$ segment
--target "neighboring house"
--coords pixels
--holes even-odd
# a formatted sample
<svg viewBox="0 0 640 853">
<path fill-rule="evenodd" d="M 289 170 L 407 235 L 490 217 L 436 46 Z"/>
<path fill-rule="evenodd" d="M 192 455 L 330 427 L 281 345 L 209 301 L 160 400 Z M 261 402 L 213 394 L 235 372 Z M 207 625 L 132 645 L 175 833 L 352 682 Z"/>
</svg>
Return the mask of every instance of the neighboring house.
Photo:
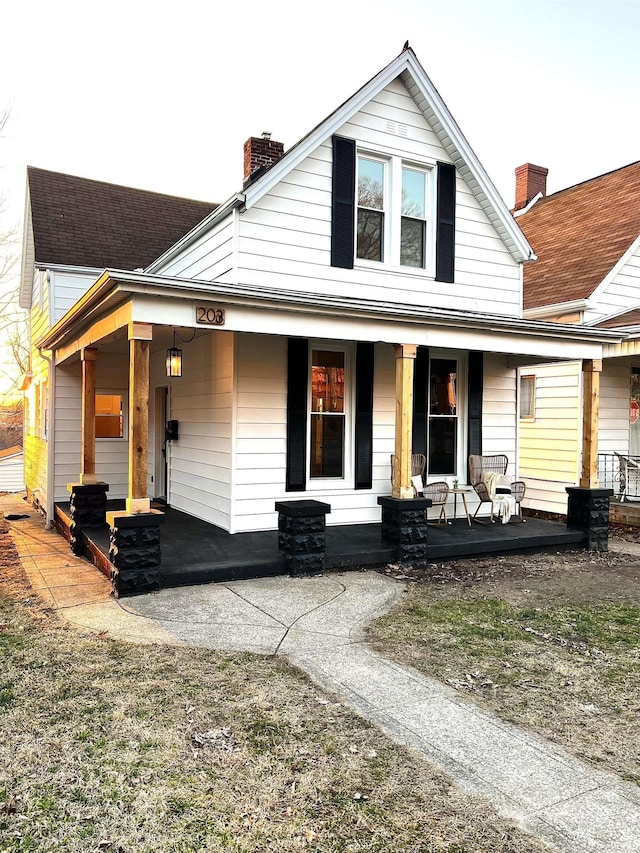
<svg viewBox="0 0 640 853">
<path fill-rule="evenodd" d="M 218 207 L 181 202 L 186 222 L 170 207 L 176 200 L 30 169 L 21 303 L 31 308 L 34 351 L 27 451 L 27 489 L 36 492 L 50 520 L 69 483 L 108 482 L 110 498 L 126 498 L 129 513 L 149 512 L 151 498 L 166 499 L 174 507 L 233 533 L 277 527 L 276 501 L 313 497 L 331 505 L 330 525 L 380 521 L 379 497 L 390 494 L 390 454 L 407 459 L 407 449 L 426 454 L 429 479 L 466 482 L 469 453 L 507 453 L 515 475 L 518 423 L 516 366 L 552 359 L 600 359 L 603 340 L 618 339 L 612 333 L 522 319 L 522 266 L 533 258 L 533 251 L 411 49 L 407 49 L 288 151 L 265 135 L 244 144 L 245 181 L 240 191 Z M 402 462 L 392 489 L 395 498 L 411 498 L 410 469 Z M 116 198 L 126 193 L 134 215 L 123 224 Z M 161 233 L 152 248 L 159 220 L 177 228 Z"/>
<path fill-rule="evenodd" d="M 539 258 L 524 270 L 524 316 L 531 319 L 578 324 L 585 328 L 617 329 L 625 340 L 605 347 L 600 380 L 598 446 L 601 485 L 618 489 L 616 455 L 640 454 L 640 199 L 640 161 L 627 166 L 547 196 L 546 191 L 547 170 L 529 163 L 516 170 L 516 219 Z M 582 370 L 579 362 L 522 369 L 520 381 L 524 405 L 520 411 L 519 472 L 527 484 L 527 496 L 534 506 L 554 512 L 566 512 L 566 486 L 578 483 L 582 448 Z"/>
<path fill-rule="evenodd" d="M 23 448 L 18 445 L 0 451 L 0 492 L 16 492 L 24 490 L 25 486 L 24 467 L 24 459 Z"/>
</svg>

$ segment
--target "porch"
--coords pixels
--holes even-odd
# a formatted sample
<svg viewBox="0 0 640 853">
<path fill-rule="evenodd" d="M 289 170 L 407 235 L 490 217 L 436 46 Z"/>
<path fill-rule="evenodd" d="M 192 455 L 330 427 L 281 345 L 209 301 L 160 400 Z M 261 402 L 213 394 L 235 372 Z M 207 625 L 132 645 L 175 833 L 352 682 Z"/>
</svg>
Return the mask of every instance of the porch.
<svg viewBox="0 0 640 853">
<path fill-rule="evenodd" d="M 278 550 L 278 531 L 265 531 L 231 534 L 214 525 L 172 508 L 163 506 L 161 585 L 168 587 L 282 574 L 286 573 L 285 562 Z M 464 517 L 449 524 L 430 527 L 425 560 L 435 562 L 489 555 L 580 549 L 585 543 L 585 532 L 569 529 L 561 523 L 532 518 L 528 518 L 524 524 L 515 521 L 505 524 L 480 525 L 475 522 L 471 528 Z M 330 525 L 326 529 L 326 569 L 337 569 L 376 566 L 394 562 L 395 548 L 381 542 L 381 524 Z M 102 572 L 109 576 L 111 567 L 108 557 L 109 541 L 109 525 L 105 524 L 83 527 L 82 536 L 86 554 Z M 68 539 L 71 520 L 68 501 L 56 504 L 55 520 L 58 531 Z M 108 501 L 107 510 L 112 512 L 124 509 L 124 501 Z"/>
</svg>

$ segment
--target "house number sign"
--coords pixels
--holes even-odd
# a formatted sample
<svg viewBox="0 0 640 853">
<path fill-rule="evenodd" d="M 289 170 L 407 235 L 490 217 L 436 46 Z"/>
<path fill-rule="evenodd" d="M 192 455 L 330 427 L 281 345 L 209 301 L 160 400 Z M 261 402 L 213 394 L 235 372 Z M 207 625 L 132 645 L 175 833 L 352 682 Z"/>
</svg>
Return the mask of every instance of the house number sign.
<svg viewBox="0 0 640 853">
<path fill-rule="evenodd" d="M 200 324 L 220 326 L 225 324 L 225 309 L 208 306 L 196 305 L 196 322 Z"/>
</svg>

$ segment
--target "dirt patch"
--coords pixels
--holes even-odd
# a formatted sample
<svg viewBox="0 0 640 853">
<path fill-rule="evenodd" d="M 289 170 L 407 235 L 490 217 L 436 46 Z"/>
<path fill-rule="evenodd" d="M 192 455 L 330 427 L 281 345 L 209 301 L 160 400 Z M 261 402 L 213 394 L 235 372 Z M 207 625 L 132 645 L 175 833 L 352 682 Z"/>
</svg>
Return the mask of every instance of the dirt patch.
<svg viewBox="0 0 640 853">
<path fill-rule="evenodd" d="M 640 560 L 621 554 L 581 552 L 452 562 L 417 571 L 394 572 L 409 581 L 409 593 L 393 611 L 369 627 L 369 638 L 376 647 L 451 685 L 477 703 L 566 747 L 580 758 L 640 784 L 640 698 L 637 687 L 640 682 Z"/>
<path fill-rule="evenodd" d="M 82 634 L 43 610 L 28 586 L 9 536 L 0 534 L 0 852 L 35 851 L 138 853 L 172 853 L 294 851 L 411 851 L 453 853 L 488 849 L 497 853 L 543 853 L 545 846 L 499 817 L 483 801 L 463 794 L 442 774 L 409 751 L 397 746 L 280 658 L 228 654 L 197 649 L 129 644 Z"/>
</svg>

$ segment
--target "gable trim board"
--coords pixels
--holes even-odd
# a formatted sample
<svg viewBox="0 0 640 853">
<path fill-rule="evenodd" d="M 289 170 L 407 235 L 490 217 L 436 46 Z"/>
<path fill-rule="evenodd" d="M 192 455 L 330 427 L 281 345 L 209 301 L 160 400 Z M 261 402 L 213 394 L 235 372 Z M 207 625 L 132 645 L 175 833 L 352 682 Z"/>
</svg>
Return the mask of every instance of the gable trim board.
<svg viewBox="0 0 640 853">
<path fill-rule="evenodd" d="M 640 234 L 634 241 L 620 258 L 600 284 L 597 286 L 588 299 L 588 308 L 594 310 L 600 296 L 605 292 L 616 277 L 633 256 L 640 248 Z M 600 322 L 605 318 L 600 317 L 586 322 L 589 325 Z M 629 310 L 629 305 L 619 311 L 623 313 Z"/>
</svg>

